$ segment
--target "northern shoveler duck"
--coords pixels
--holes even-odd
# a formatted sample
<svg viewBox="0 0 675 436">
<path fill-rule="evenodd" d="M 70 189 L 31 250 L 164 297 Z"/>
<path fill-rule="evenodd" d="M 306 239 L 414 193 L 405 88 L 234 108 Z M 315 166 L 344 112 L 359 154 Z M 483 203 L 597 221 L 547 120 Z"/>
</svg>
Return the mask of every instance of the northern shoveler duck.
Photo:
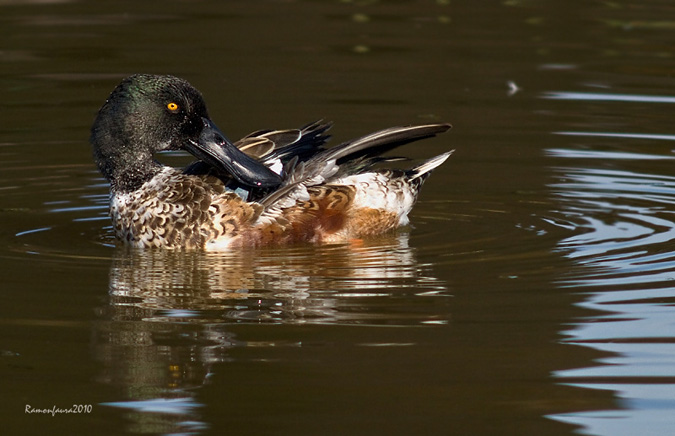
<svg viewBox="0 0 675 436">
<path fill-rule="evenodd" d="M 202 95 L 185 80 L 173 76 L 133 75 L 123 80 L 113 91 L 98 113 L 91 131 L 94 159 L 103 176 L 111 183 L 110 214 L 117 237 L 134 247 L 195 248 L 211 250 L 225 250 L 235 247 L 280 244 L 300 241 L 313 242 L 337 242 L 384 233 L 408 223 L 408 214 L 416 200 L 421 186 L 432 170 L 442 164 L 453 152 L 446 152 L 408 170 L 374 169 L 375 164 L 401 159 L 380 157 L 382 153 L 404 144 L 437 135 L 450 129 L 449 123 L 390 128 L 329 148 L 324 148 L 330 123 L 317 122 L 292 130 L 255 132 L 232 144 L 210 120 Z M 153 159 L 153 153 L 168 150 L 186 150 L 200 160 L 184 169 L 166 166 Z"/>
</svg>

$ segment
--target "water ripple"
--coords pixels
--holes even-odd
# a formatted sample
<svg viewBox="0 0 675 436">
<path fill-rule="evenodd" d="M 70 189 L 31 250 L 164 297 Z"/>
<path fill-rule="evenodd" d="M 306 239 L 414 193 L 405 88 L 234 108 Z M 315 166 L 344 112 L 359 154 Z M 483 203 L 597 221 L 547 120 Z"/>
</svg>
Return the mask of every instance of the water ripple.
<svg viewBox="0 0 675 436">
<path fill-rule="evenodd" d="M 634 133 L 601 132 L 566 131 L 552 132 L 557 135 L 572 136 L 597 137 L 623 138 L 636 139 L 659 140 L 675 140 L 675 135 L 667 134 L 656 134 Z M 646 157 L 649 159 L 672 159 L 675 157 L 655 156 L 648 156 L 635 153 L 637 154 L 629 154 L 636 158 L 643 159 Z"/>
<path fill-rule="evenodd" d="M 675 103 L 675 96 L 658 96 L 644 95 L 624 94 L 602 93 L 580 92 L 547 92 L 542 95 L 543 99 L 564 100 L 589 101 L 606 101 L 629 102 L 665 103 Z"/>
<path fill-rule="evenodd" d="M 556 167 L 559 181 L 551 185 L 560 206 L 559 212 L 574 234 L 558 243 L 558 249 L 579 266 L 560 279 L 560 286 L 578 290 L 585 298 L 577 305 L 591 310 L 592 315 L 580 320 L 565 332 L 566 343 L 589 347 L 604 354 L 593 366 L 559 371 L 554 374 L 562 383 L 583 388 L 615 391 L 626 410 L 561 414 L 550 417 L 560 421 L 580 424 L 594 434 L 628 434 L 625 429 L 654 429 L 671 418 L 673 403 L 671 394 L 675 382 L 675 254 L 673 247 L 675 228 L 671 206 L 675 201 L 675 176 L 645 173 L 617 168 L 619 162 L 631 163 L 643 160 L 670 160 L 674 157 L 635 153 L 552 149 L 547 151 L 550 156 L 581 159 L 586 167 Z M 613 169 L 597 168 L 592 165 L 598 158 L 613 162 Z M 652 135 L 651 140 L 674 139 L 668 135 Z M 621 431 L 612 422 L 621 422 Z"/>
</svg>

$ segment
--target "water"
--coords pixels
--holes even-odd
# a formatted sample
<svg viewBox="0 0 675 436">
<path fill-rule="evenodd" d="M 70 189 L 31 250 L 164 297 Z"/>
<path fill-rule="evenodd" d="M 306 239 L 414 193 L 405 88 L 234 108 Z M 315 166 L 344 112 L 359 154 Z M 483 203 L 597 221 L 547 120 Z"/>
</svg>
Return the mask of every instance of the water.
<svg viewBox="0 0 675 436">
<path fill-rule="evenodd" d="M 675 258 L 672 253 L 674 184 L 673 148 L 672 6 L 667 2 L 588 2 L 339 1 L 243 2 L 0 2 L 1 119 L 0 128 L 0 272 L 1 421 L 8 434 L 434 434 L 667 435 L 673 425 Z M 107 187 L 92 164 L 86 137 L 95 112 L 121 77 L 134 72 L 169 73 L 187 78 L 204 93 L 212 118 L 232 139 L 261 128 L 290 128 L 320 118 L 335 120 L 334 143 L 393 125 L 448 120 L 455 127 L 446 135 L 409 146 L 405 151 L 418 160 L 455 148 L 455 154 L 429 178 L 407 229 L 359 244 L 247 250 L 225 254 L 138 252 L 116 245 L 107 216 Z M 163 155 L 162 161 L 182 166 L 186 156 Z M 33 411 L 55 408 L 54 417 Z"/>
</svg>

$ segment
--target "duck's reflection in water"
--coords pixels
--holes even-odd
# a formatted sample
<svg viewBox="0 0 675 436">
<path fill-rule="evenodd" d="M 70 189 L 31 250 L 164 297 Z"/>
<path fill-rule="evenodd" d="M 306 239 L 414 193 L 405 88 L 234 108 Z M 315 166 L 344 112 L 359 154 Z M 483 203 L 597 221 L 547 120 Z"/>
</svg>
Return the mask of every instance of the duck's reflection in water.
<svg viewBox="0 0 675 436">
<path fill-rule="evenodd" d="M 444 323 L 448 313 L 436 305 L 437 299 L 448 294 L 443 284 L 433 277 L 429 266 L 418 265 L 405 232 L 366 243 L 318 247 L 308 246 L 283 249 L 251 250 L 228 254 L 196 253 L 159 250 L 138 251 L 121 248 L 115 254 L 110 274 L 109 304 L 101 309 L 94 331 L 94 351 L 105 366 L 100 381 L 121 389 L 121 400 L 106 404 L 130 409 L 134 430 L 141 433 L 153 432 L 200 431 L 199 406 L 191 392 L 206 382 L 213 363 L 226 361 L 231 347 L 257 345 L 238 340 L 229 330 L 233 324 L 248 323 L 306 324 L 311 323 L 403 325 Z M 429 299 L 429 305 L 420 304 L 420 299 Z M 412 298 L 418 304 L 409 304 Z"/>
</svg>

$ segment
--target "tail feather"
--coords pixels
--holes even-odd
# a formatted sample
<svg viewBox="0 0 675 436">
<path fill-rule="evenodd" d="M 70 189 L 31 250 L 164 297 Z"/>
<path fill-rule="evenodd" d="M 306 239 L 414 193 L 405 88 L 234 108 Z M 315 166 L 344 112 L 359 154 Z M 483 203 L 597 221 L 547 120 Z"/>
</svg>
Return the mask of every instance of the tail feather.
<svg viewBox="0 0 675 436">
<path fill-rule="evenodd" d="M 452 125 L 445 123 L 440 124 L 420 125 L 413 126 L 388 128 L 360 138 L 352 141 L 347 142 L 331 148 L 320 154 L 322 160 L 335 159 L 339 165 L 344 161 L 366 157 L 377 156 L 402 145 L 415 141 L 435 136 L 450 129 Z"/>
<path fill-rule="evenodd" d="M 410 181 L 412 181 L 421 178 L 423 180 L 430 175 L 430 172 L 445 162 L 452 154 L 455 151 L 453 150 L 447 152 L 432 158 L 413 168 L 407 171 L 406 172 L 408 176 Z"/>
</svg>

